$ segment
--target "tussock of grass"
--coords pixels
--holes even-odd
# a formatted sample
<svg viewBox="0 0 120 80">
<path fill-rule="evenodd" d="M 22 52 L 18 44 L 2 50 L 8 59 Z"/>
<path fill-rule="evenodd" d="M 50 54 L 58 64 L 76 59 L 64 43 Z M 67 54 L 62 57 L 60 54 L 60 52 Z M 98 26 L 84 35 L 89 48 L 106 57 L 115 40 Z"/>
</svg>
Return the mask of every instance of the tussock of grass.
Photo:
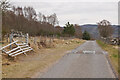
<svg viewBox="0 0 120 80">
<path fill-rule="evenodd" d="M 118 54 L 118 49 L 114 48 L 114 45 L 105 44 L 105 43 L 99 40 L 97 40 L 97 42 L 102 48 L 103 49 L 109 53 L 110 54 L 108 54 L 112 62 L 113 67 L 115 68 L 116 72 L 120 73 L 120 70 L 118 68 L 118 58 L 120 58 L 120 56 Z"/>
</svg>

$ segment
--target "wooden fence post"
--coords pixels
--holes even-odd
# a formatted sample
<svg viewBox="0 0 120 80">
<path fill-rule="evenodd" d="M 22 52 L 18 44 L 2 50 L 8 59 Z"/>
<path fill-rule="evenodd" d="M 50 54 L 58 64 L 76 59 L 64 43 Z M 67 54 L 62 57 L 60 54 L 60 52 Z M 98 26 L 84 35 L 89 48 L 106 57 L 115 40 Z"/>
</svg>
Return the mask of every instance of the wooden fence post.
<svg viewBox="0 0 120 80">
<path fill-rule="evenodd" d="M 13 33 L 11 33 L 9 38 L 11 39 L 9 39 L 10 41 L 11 44 L 13 40 Z M 10 45 L 10 49 L 12 49 L 12 45 Z"/>
<path fill-rule="evenodd" d="M 26 37 L 26 42 L 25 42 L 28 46 L 29 38 L 29 34 L 27 32 Z"/>
</svg>

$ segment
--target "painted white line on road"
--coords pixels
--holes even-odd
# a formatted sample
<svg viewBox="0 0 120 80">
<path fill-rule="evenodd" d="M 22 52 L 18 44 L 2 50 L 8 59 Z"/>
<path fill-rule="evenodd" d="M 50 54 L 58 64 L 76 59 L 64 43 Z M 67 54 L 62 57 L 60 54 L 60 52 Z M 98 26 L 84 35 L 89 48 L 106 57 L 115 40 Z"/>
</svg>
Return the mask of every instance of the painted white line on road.
<svg viewBox="0 0 120 80">
<path fill-rule="evenodd" d="M 83 51 L 84 55 L 86 53 L 90 54 L 88 53 L 93 54 L 91 53 L 95 54 L 95 51 Z"/>
</svg>

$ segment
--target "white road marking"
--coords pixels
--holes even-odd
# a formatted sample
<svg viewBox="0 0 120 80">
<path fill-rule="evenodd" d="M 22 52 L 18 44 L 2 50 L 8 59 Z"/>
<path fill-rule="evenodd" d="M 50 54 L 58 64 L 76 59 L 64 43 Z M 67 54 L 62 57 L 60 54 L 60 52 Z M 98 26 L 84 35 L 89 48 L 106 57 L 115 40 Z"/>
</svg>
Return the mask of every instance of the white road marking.
<svg viewBox="0 0 120 80">
<path fill-rule="evenodd" d="M 91 53 L 95 54 L 95 51 L 83 51 L 84 55 L 86 53 L 90 54 L 88 53 L 93 54 Z"/>
</svg>

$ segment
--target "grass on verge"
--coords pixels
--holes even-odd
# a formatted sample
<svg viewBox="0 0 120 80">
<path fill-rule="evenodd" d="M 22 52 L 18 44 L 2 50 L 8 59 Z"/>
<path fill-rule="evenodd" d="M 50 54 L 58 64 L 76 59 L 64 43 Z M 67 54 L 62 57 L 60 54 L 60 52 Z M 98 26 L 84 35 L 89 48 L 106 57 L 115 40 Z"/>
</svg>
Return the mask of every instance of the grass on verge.
<svg viewBox="0 0 120 80">
<path fill-rule="evenodd" d="M 97 43 L 101 46 L 103 50 L 107 51 L 110 59 L 112 63 L 112 64 L 115 69 L 117 73 L 120 73 L 120 69 L 118 67 L 118 58 L 120 58 L 120 56 L 118 54 L 118 48 L 114 48 L 116 47 L 114 45 L 106 44 L 103 42 L 99 40 L 97 40 Z"/>
<path fill-rule="evenodd" d="M 68 52 L 77 47 L 81 44 L 85 42 L 86 41 L 81 40 L 77 41 L 75 40 L 65 40 L 64 43 L 60 43 L 56 44 L 56 47 L 54 48 L 49 48 L 41 49 L 38 51 L 36 52 L 38 53 L 30 54 L 27 56 L 22 56 L 21 54 L 22 60 L 20 57 L 20 60 L 15 61 L 17 62 L 10 62 L 10 65 L 6 65 L 2 67 L 2 69 L 4 73 L 2 76 L 4 78 L 30 78 L 34 77 L 34 74 L 39 73 L 43 73 L 46 69 L 50 67 L 55 63 L 63 56 L 67 54 Z M 66 42 L 71 42 L 70 44 L 66 44 Z"/>
</svg>

